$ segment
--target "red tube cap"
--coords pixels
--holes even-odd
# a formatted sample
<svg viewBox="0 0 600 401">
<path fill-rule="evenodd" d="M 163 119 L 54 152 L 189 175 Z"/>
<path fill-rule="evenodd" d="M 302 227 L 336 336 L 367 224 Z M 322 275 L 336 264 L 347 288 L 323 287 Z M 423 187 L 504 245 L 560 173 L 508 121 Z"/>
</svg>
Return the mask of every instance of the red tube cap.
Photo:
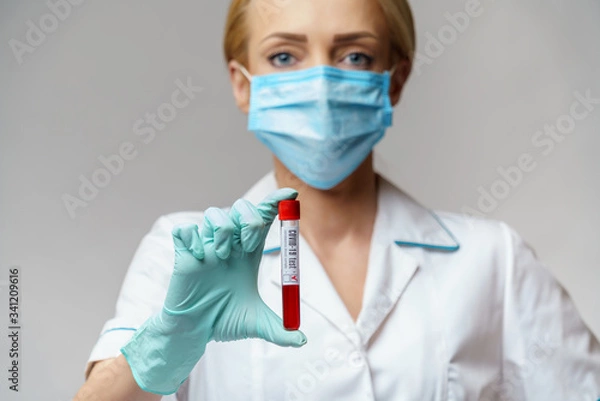
<svg viewBox="0 0 600 401">
<path fill-rule="evenodd" d="M 280 220 L 300 220 L 300 202 L 296 200 L 284 200 L 280 201 L 278 205 L 279 217 Z"/>
</svg>

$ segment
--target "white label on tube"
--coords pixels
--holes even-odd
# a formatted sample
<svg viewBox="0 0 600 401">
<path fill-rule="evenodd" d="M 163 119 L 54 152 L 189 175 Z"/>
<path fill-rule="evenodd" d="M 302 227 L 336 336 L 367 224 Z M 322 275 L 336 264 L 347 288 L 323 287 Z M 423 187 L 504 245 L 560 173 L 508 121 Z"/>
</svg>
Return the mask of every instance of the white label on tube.
<svg viewBox="0 0 600 401">
<path fill-rule="evenodd" d="M 281 271 L 282 277 L 282 285 L 299 285 L 300 280 L 299 275 L 298 241 L 298 227 L 281 226 L 282 246 L 281 245 L 282 256 L 282 267 Z"/>
</svg>

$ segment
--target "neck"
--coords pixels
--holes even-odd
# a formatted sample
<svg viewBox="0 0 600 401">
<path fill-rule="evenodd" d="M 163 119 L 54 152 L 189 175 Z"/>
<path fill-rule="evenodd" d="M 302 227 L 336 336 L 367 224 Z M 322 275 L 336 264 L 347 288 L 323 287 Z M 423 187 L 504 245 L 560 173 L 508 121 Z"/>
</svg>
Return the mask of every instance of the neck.
<svg viewBox="0 0 600 401">
<path fill-rule="evenodd" d="M 377 210 L 377 177 L 373 167 L 372 155 L 369 155 L 365 161 L 347 178 L 341 183 L 329 190 L 321 190 L 310 187 L 291 173 L 279 160 L 275 158 L 275 177 L 279 187 L 290 187 L 299 191 L 298 199 L 301 203 L 301 233 L 312 248 L 328 248 L 328 244 L 336 245 L 346 238 L 352 237 L 370 241 Z"/>
</svg>

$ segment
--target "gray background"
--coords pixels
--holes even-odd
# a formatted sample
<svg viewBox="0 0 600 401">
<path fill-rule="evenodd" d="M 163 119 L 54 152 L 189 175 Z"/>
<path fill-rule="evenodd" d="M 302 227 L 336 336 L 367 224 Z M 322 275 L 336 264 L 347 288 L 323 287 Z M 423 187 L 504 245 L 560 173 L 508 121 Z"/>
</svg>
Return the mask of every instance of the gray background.
<svg viewBox="0 0 600 401">
<path fill-rule="evenodd" d="M 20 63 L 8 44 L 12 38 L 26 43 L 27 20 L 38 21 L 51 10 L 44 1 L 0 2 L 0 281 L 5 280 L 11 264 L 22 267 L 23 354 L 21 392 L 7 399 L 68 400 L 82 383 L 84 364 L 104 322 L 112 316 L 120 285 L 137 244 L 158 216 L 169 212 L 229 205 L 270 168 L 270 155 L 245 128 L 246 119 L 234 106 L 220 47 L 228 1 L 83 1 Z M 488 189 L 500 178 L 496 168 L 514 165 L 521 153 L 530 153 L 537 165 L 487 216 L 507 221 L 521 233 L 570 292 L 587 323 L 600 334 L 599 300 L 600 276 L 599 150 L 600 105 L 546 156 L 531 143 L 534 133 L 568 113 L 576 91 L 591 90 L 592 97 L 600 98 L 600 3 L 596 1 L 532 0 L 482 1 L 483 13 L 427 64 L 414 73 L 395 112 L 395 124 L 377 150 L 377 166 L 385 175 L 429 207 L 459 212 L 466 206 L 477 208 L 479 186 Z M 71 218 L 62 201 L 63 194 L 77 195 L 80 174 L 89 178 L 101 165 L 97 157 L 116 153 L 123 142 L 132 142 L 138 152 L 97 196 Z M 134 122 L 169 100 L 177 79 L 188 80 L 204 90 L 147 145 L 132 129 Z M 465 10 L 465 0 L 424 0 L 414 3 L 420 53 L 424 55 L 429 33 L 436 36 L 440 28 L 451 25 L 445 14 Z M 0 397 L 7 400 L 4 377 Z M 1 365 L 8 359 L 0 349 Z"/>
</svg>

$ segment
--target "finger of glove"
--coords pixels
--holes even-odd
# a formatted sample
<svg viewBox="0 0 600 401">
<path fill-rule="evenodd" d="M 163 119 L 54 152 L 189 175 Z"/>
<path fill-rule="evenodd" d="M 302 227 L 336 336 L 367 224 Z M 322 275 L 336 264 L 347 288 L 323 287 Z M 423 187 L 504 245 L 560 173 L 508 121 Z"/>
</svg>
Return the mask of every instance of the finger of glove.
<svg viewBox="0 0 600 401">
<path fill-rule="evenodd" d="M 197 224 L 185 224 L 176 226 L 172 229 L 172 235 L 176 252 L 177 251 L 187 251 L 191 252 L 193 256 L 200 260 L 204 260 L 204 247 L 199 235 Z"/>
<path fill-rule="evenodd" d="M 306 344 L 307 339 L 303 332 L 297 330 L 293 331 L 289 331 L 284 328 L 282 320 L 277 314 L 275 314 L 265 303 L 258 316 L 258 320 L 255 325 L 256 329 L 255 333 L 249 332 L 250 336 L 260 338 L 280 346 L 289 347 L 300 347 Z"/>
<path fill-rule="evenodd" d="M 244 199 L 240 199 L 234 203 L 230 212 L 231 217 L 237 228 L 240 232 L 240 238 L 242 249 L 246 252 L 253 252 L 258 246 L 264 238 L 265 228 L 265 223 L 257 208 L 250 202 Z"/>
<path fill-rule="evenodd" d="M 267 228 L 271 225 L 275 218 L 278 213 L 278 205 L 280 201 L 285 200 L 292 200 L 296 199 L 298 195 L 297 191 L 291 188 L 282 188 L 272 193 L 265 198 L 262 202 L 257 205 L 257 209 L 262 217 L 264 221 Z"/>
<path fill-rule="evenodd" d="M 205 210 L 202 234 L 204 244 L 213 244 L 217 257 L 223 259 L 227 259 L 230 255 L 233 243 L 233 238 L 235 226 L 229 215 L 223 210 L 215 207 Z"/>
</svg>

